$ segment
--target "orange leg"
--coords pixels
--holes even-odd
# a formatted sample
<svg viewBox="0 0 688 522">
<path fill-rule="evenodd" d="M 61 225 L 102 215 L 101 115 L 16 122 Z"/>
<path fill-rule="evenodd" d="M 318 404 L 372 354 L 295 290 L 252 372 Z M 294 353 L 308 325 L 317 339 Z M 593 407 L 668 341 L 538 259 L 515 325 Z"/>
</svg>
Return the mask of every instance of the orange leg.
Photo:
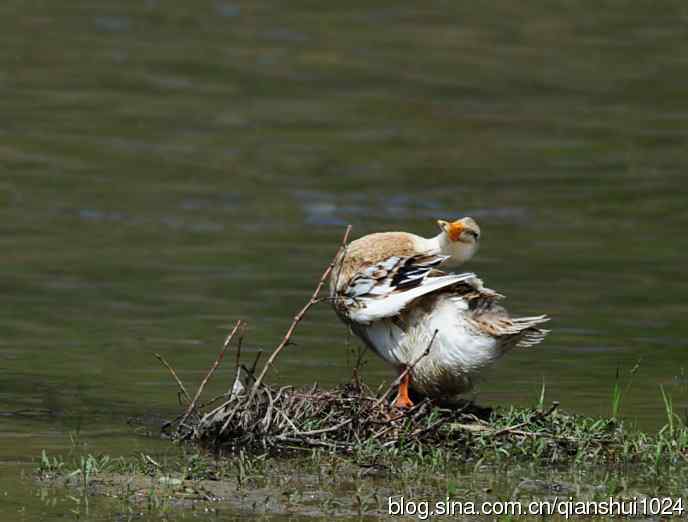
<svg viewBox="0 0 688 522">
<path fill-rule="evenodd" d="M 408 391 L 409 385 L 411 380 L 410 373 L 407 373 L 400 383 L 397 396 L 395 402 L 395 407 L 402 409 L 410 409 L 415 404 L 410 400 Z"/>
</svg>

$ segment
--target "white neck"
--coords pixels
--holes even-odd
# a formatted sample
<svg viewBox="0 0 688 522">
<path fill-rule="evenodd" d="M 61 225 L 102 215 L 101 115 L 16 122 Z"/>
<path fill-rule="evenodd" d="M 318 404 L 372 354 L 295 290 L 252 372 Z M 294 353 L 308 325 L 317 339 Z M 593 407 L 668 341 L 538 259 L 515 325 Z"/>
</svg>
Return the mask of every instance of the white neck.
<svg viewBox="0 0 688 522">
<path fill-rule="evenodd" d="M 443 232 L 432 238 L 424 239 L 424 245 L 425 249 L 428 253 L 446 255 L 451 257 L 442 264 L 442 268 L 455 267 L 462 264 L 472 258 L 478 247 L 478 243 L 466 243 L 458 241 L 451 241 L 445 233 Z"/>
</svg>

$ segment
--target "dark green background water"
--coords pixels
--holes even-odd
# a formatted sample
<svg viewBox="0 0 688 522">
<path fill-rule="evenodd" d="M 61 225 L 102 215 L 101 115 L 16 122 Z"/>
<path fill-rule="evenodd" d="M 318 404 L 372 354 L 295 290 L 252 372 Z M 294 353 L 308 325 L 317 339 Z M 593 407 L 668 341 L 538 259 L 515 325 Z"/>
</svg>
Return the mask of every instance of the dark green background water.
<svg viewBox="0 0 688 522">
<path fill-rule="evenodd" d="M 245 353 L 274 347 L 332 255 L 348 222 L 356 235 L 393 228 L 431 236 L 435 219 L 472 215 L 484 228 L 482 250 L 467 268 L 480 273 L 487 285 L 509 296 L 508 307 L 518 314 L 550 313 L 554 332 L 541 347 L 508 356 L 479 389 L 478 400 L 489 405 L 533 404 L 544 380 L 548 400 L 561 400 L 563 409 L 588 414 L 610 414 L 613 381 L 618 367 L 627 383 L 629 369 L 641 361 L 622 406 L 624 416 L 651 430 L 664 422 L 659 384 L 672 394 L 678 409 L 688 408 L 686 295 L 688 94 L 688 3 L 676 1 L 420 2 L 405 6 L 397 2 L 294 2 L 72 1 L 6 0 L 0 12 L 0 515 L 28 521 L 58 515 L 33 498 L 29 482 L 17 479 L 42 449 L 64 453 L 75 430 L 92 449 L 117 455 L 165 448 L 166 443 L 140 437 L 125 422 L 127 416 L 176 412 L 175 385 L 151 354 L 162 352 L 194 389 L 214 358 L 229 327 L 238 317 L 250 321 Z M 274 376 L 279 382 L 337 384 L 349 377 L 346 330 L 322 304 L 303 323 Z M 370 357 L 364 374 L 372 384 L 390 376 L 383 364 Z M 218 393 L 228 385 L 229 364 L 213 384 Z"/>
</svg>

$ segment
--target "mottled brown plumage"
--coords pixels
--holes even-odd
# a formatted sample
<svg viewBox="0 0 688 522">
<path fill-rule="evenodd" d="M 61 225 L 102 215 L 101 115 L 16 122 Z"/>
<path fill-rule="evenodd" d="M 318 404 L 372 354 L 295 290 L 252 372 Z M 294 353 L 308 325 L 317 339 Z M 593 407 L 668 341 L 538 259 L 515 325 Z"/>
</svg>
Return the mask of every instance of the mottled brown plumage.
<svg viewBox="0 0 688 522">
<path fill-rule="evenodd" d="M 381 262 L 393 256 L 404 257 L 425 253 L 427 249 L 424 248 L 425 238 L 413 234 L 402 232 L 371 233 L 350 243 L 337 259 L 330 282 L 331 295 L 335 290 L 339 292 L 348 285 L 352 278 L 363 269 Z"/>
</svg>

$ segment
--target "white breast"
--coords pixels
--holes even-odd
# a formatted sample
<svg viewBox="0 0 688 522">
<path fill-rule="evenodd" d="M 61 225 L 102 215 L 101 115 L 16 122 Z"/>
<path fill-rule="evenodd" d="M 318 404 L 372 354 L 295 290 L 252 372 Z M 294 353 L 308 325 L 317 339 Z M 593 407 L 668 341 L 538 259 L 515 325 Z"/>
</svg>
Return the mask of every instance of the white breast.
<svg viewBox="0 0 688 522">
<path fill-rule="evenodd" d="M 426 358 L 421 358 L 412 371 L 413 388 L 421 393 L 432 396 L 457 394 L 470 390 L 478 373 L 493 363 L 504 353 L 497 339 L 478 330 L 471 321 L 466 301 L 462 297 L 445 294 L 438 296 L 430 310 L 422 307 L 413 307 L 405 318 L 405 332 L 389 319 L 381 320 L 365 326 L 359 326 L 359 332 L 383 359 L 400 369 L 418 359 L 429 344 L 436 329 L 437 333 Z"/>
</svg>

